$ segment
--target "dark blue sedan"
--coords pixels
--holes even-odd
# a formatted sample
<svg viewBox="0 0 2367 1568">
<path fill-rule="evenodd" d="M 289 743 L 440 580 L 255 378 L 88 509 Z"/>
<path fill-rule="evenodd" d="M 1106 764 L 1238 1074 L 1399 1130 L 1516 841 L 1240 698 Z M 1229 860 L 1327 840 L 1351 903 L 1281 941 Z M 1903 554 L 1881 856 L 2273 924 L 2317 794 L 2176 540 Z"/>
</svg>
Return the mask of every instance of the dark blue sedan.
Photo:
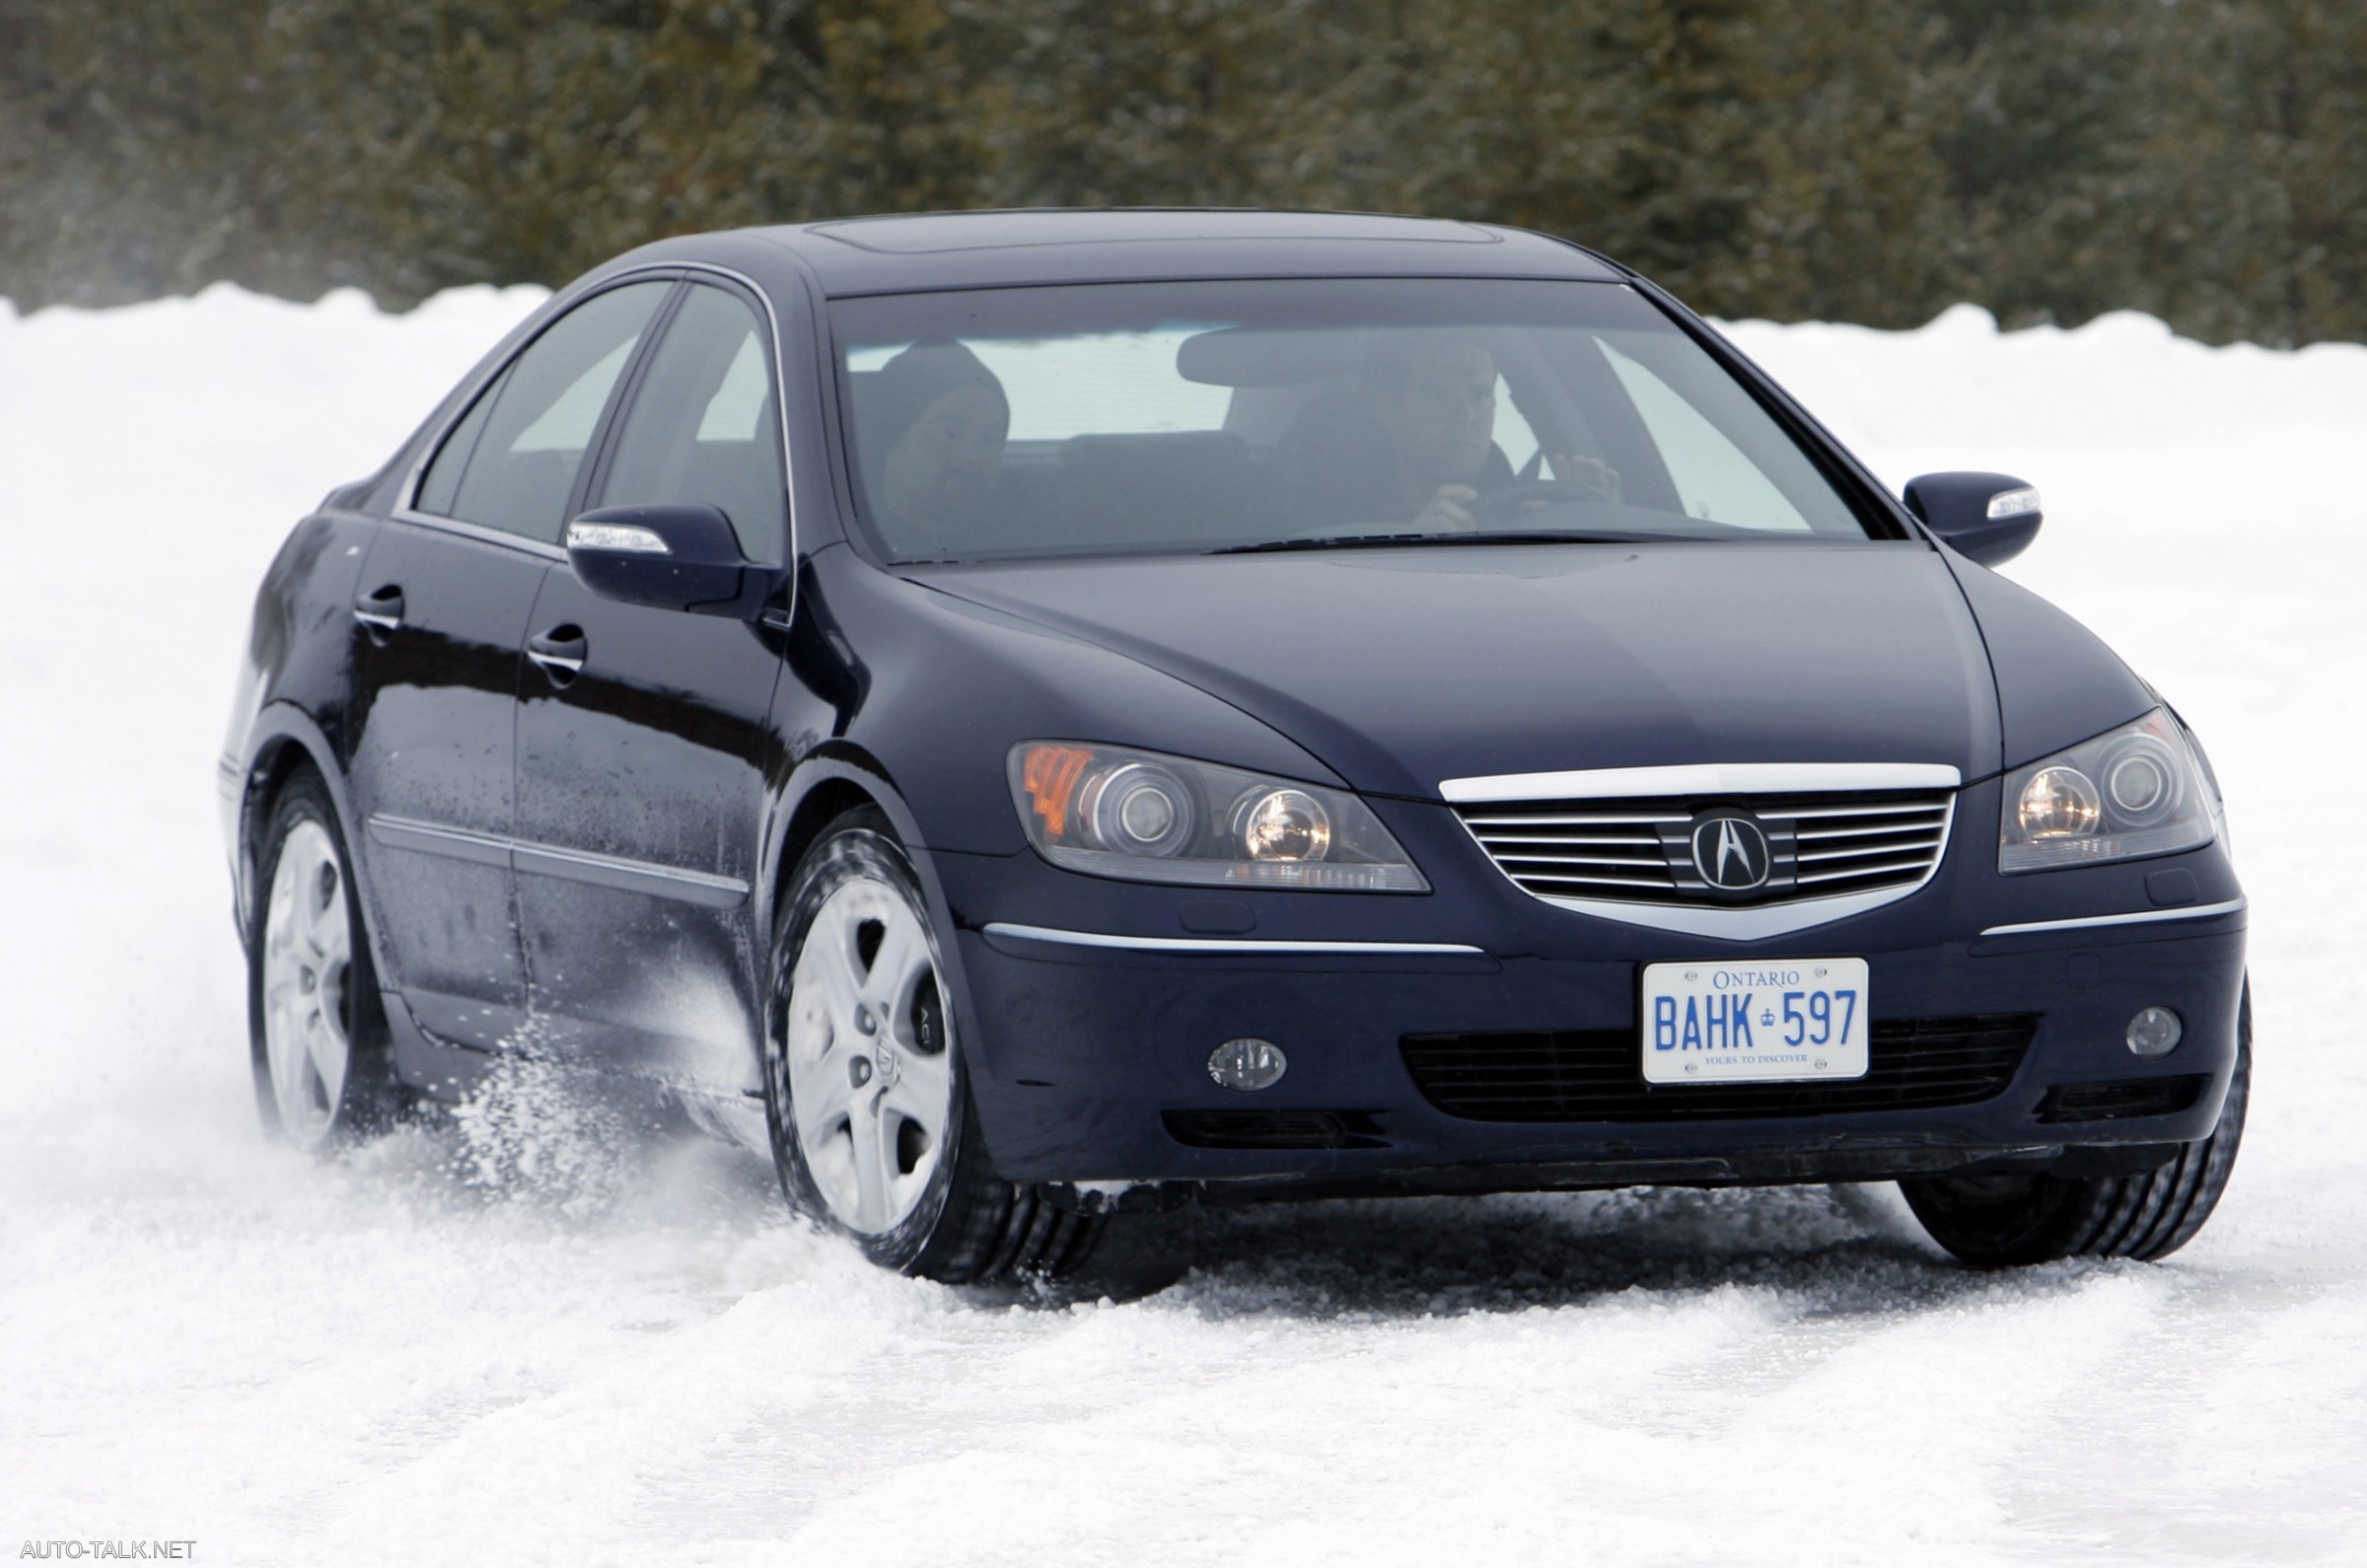
<svg viewBox="0 0 2367 1568">
<path fill-rule="evenodd" d="M 1458 222 L 1237 212 L 1040 212 L 869 219 L 683 238 L 631 252 L 569 286 L 493 350 L 376 474 L 335 491 L 294 531 L 262 586 L 222 777 L 264 1123 L 302 1146 L 333 1146 L 424 1102 L 461 1099 L 505 1057 L 564 1062 L 645 1085 L 771 1151 L 790 1201 L 887 1266 L 953 1282 L 1074 1267 L 1112 1210 L 1314 1196 L 1897 1179 L 1937 1241 L 1975 1263 L 2171 1252 L 2195 1234 L 2227 1181 L 2250 1070 L 2245 909 L 2204 752 L 2173 708 L 2074 620 L 1990 571 L 2038 531 L 2037 491 L 1996 473 L 1931 474 L 1897 498 L 1715 331 L 1643 277 L 1561 240 Z"/>
</svg>

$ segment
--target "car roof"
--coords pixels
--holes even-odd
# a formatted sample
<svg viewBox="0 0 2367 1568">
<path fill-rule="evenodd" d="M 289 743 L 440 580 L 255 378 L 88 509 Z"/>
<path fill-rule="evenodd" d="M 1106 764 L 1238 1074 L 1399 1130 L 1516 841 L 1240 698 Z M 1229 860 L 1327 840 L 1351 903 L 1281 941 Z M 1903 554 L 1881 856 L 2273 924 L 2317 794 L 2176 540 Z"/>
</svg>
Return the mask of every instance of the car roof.
<svg viewBox="0 0 2367 1568">
<path fill-rule="evenodd" d="M 729 238 L 764 241 L 799 255 L 830 296 L 1060 283 L 1275 276 L 1443 276 L 1618 280 L 1627 275 L 1607 260 L 1568 243 L 1526 231 L 1457 221 L 1363 214 L 1214 209 L 1036 209 L 856 218 L 737 231 Z M 681 259 L 696 259 L 697 240 L 684 240 Z M 670 246 L 641 252 L 651 260 Z"/>
</svg>

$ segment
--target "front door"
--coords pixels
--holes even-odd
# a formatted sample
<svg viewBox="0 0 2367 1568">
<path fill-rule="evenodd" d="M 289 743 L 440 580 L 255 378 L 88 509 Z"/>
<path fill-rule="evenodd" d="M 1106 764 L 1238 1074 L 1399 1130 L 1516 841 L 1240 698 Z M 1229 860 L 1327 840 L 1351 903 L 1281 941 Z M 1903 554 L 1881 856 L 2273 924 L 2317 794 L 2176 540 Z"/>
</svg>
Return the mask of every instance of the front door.
<svg viewBox="0 0 2367 1568">
<path fill-rule="evenodd" d="M 751 923 L 760 854 L 770 704 L 781 662 L 781 633 L 755 622 L 620 604 L 592 595 L 563 564 L 549 569 L 535 606 L 519 710 L 518 875 L 521 920 L 537 1032 L 584 1059 L 642 1074 L 734 1089 L 753 1085 L 754 979 L 765 938 Z M 712 504 L 727 514 L 750 560 L 776 564 L 785 555 L 786 490 L 770 335 L 759 313 L 735 290 L 690 284 L 635 384 L 587 497 L 587 505 Z"/>
</svg>

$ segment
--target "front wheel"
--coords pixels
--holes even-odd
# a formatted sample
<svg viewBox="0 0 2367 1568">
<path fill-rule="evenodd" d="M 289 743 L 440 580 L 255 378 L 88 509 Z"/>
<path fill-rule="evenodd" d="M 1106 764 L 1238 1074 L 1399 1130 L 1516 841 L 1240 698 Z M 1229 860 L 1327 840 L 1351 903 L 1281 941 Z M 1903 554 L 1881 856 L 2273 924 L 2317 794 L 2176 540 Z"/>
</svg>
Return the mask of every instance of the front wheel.
<svg viewBox="0 0 2367 1568">
<path fill-rule="evenodd" d="M 2174 1159 L 2153 1172 L 2130 1176 L 2077 1178 L 2047 1175 L 1927 1177 L 1901 1181 L 1901 1193 L 1932 1238 L 1962 1260 L 1981 1266 L 2014 1266 L 2080 1256 L 2159 1259 L 2187 1245 L 2208 1219 L 2225 1189 L 2240 1144 L 2248 1105 L 2252 1027 L 2248 985 L 2240 1008 L 2237 1061 L 2218 1122 L 2208 1137 L 2182 1148 Z"/>
<path fill-rule="evenodd" d="M 997 1178 L 981 1138 L 948 1006 L 939 946 L 912 867 L 883 816 L 867 809 L 841 818 L 806 852 L 776 918 L 767 1011 L 764 1101 L 776 1167 L 790 1203 L 850 1238 L 875 1262 L 897 1271 L 962 1285 L 1013 1275 L 1051 1277 L 1080 1265 L 1099 1237 L 1101 1221 L 1053 1208 L 1031 1187 Z"/>
</svg>

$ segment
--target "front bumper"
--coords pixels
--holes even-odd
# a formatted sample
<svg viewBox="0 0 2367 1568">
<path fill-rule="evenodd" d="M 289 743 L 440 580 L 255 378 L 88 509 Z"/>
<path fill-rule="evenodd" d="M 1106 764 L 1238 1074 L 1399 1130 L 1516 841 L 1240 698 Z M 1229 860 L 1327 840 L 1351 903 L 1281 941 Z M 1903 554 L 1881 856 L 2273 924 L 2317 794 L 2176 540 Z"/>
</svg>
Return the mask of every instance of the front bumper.
<svg viewBox="0 0 2367 1568">
<path fill-rule="evenodd" d="M 1929 886 L 1895 906 L 1778 939 L 1736 945 L 1600 921 L 1531 900 L 1484 864 L 1452 867 L 1429 899 L 1277 894 L 1255 902 L 1255 941 L 1329 939 L 1469 947 L 1468 953 L 1105 947 L 1025 934 L 1028 927 L 1173 940 L 1190 934 L 1178 891 L 1095 883 L 1021 857 L 935 857 L 957 931 L 972 1087 L 990 1154 L 1009 1179 L 1052 1183 L 1084 1207 L 1333 1194 L 1868 1179 L 1969 1169 L 2139 1169 L 2211 1132 L 2233 1069 L 2245 964 L 2245 918 L 2232 871 L 2216 846 L 2186 857 L 2032 879 L 2003 879 L 1958 852 Z M 2029 1015 L 2036 1033 L 2003 1089 L 1973 1104 L 1911 1109 L 1867 1108 L 1668 1121 L 1481 1121 L 1446 1113 L 1422 1092 L 1400 1043 L 1410 1034 L 1634 1030 L 1638 965 L 1670 959 L 1865 957 L 1875 1021 Z M 1327 1113 L 1352 1133 L 1348 1147 L 1202 1147 L 1175 1128 L 1203 1112 Z M 2168 1112 L 2066 1118 L 2049 1094 L 2066 1086 L 2133 1085 L 2152 1078 L 2188 1080 Z M 1289 1054 L 1283 1081 L 1254 1095 L 1219 1088 L 1204 1066 L 1215 1045 L 1244 1035 L 1272 1040 Z M 2187 1025 L 2179 1046 L 2161 1059 L 2138 1059 L 2122 1043 L 2129 1016 L 2154 1004 L 2174 1008 Z M 2145 878 L 2170 866 L 2189 872 L 2203 915 L 2147 905 Z M 2142 915 L 2129 923 L 1981 936 L 2072 908 Z M 1959 820 L 1983 821 L 1982 802 L 1967 799 Z M 1424 837 L 1421 822 L 1391 822 L 1403 836 Z"/>
</svg>

